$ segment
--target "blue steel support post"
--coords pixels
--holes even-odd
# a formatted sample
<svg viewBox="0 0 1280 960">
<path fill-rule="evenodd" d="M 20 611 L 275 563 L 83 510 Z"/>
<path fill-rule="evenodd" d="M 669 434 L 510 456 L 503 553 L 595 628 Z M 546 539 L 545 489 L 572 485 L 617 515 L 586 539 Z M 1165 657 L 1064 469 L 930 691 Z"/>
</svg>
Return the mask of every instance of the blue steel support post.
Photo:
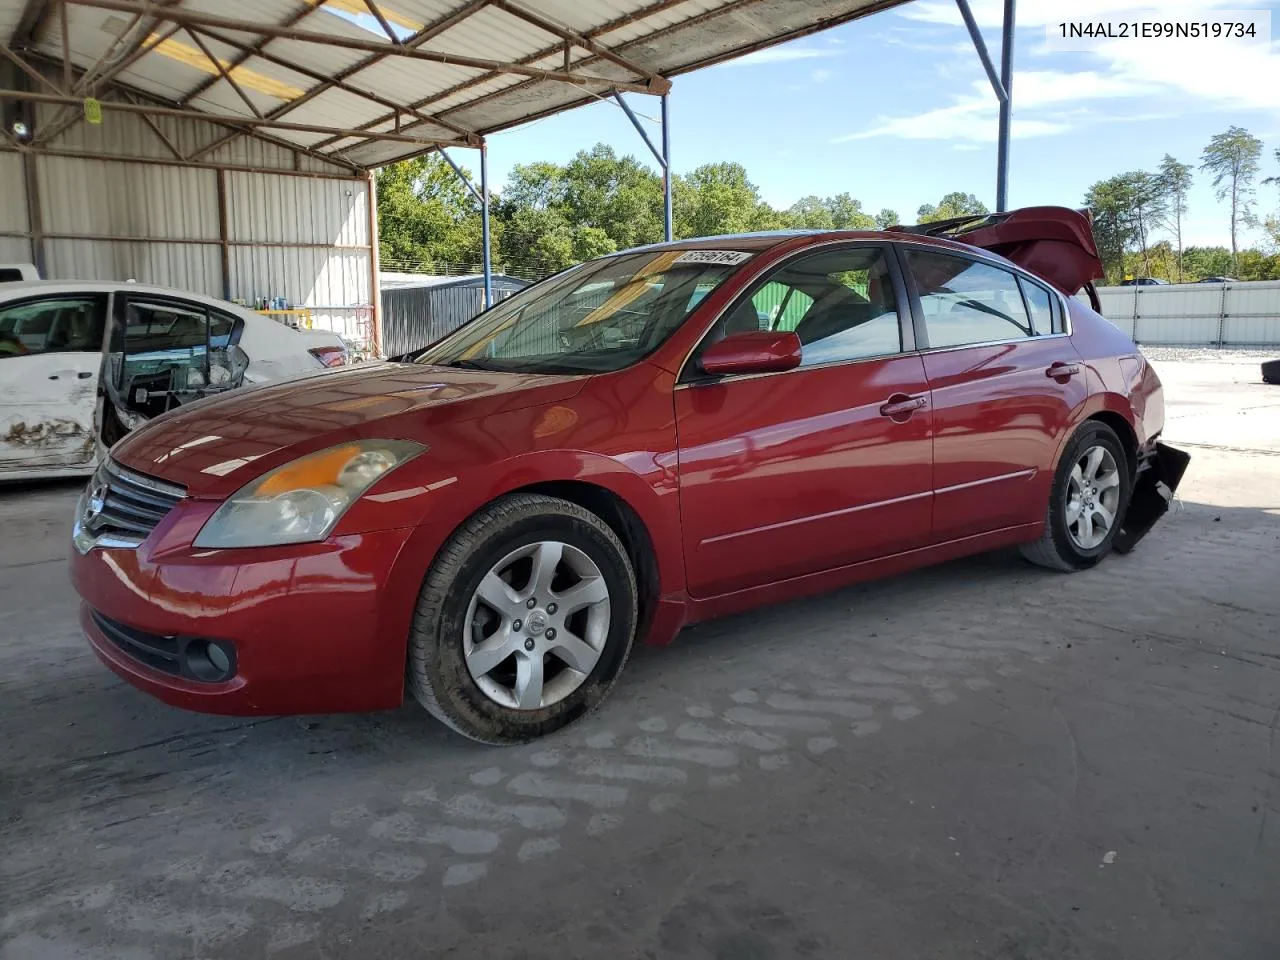
<svg viewBox="0 0 1280 960">
<path fill-rule="evenodd" d="M 1008 207 L 1008 177 L 1011 125 L 1013 64 L 1016 0 L 1004 0 L 1004 13 L 1002 47 L 1001 82 L 1005 95 L 1000 104 L 997 168 L 997 212 L 1005 212 Z"/>
<path fill-rule="evenodd" d="M 493 293 L 490 224 L 490 194 L 488 176 L 487 143 L 482 141 L 480 148 L 482 225 L 483 263 L 485 298 L 485 309 L 493 306 Z"/>
<path fill-rule="evenodd" d="M 669 104 L 669 95 L 664 93 L 661 97 L 663 185 L 664 191 L 664 225 L 665 238 L 668 243 L 673 240 L 672 175 L 670 161 Z"/>
</svg>

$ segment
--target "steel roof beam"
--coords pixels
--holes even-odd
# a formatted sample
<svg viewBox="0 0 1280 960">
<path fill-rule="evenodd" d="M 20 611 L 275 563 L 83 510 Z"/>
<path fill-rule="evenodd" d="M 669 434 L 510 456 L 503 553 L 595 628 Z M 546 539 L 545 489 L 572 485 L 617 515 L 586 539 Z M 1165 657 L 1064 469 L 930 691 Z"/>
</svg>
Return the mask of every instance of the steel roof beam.
<svg viewBox="0 0 1280 960">
<path fill-rule="evenodd" d="M 688 0 L 658 0 L 643 9 L 626 15 L 587 32 L 583 38 L 590 40 L 644 18 L 664 11 Z M 494 79 L 498 74 L 491 72 L 455 85 L 438 93 L 411 104 L 415 109 L 419 109 Z M 559 51 L 563 47 L 568 54 L 569 47 L 565 44 L 557 43 L 520 59 L 519 63 L 533 63 Z M 392 119 L 387 114 L 361 125 L 358 129 L 366 130 Z M 319 150 L 337 142 L 337 137 L 315 145 Z M 484 97 L 450 109 L 464 109 L 482 101 Z M 489 0 L 481 0 L 480 5 L 485 5 Z M 498 91 L 497 95 L 507 91 Z"/>
<path fill-rule="evenodd" d="M 580 35 L 533 12 L 526 10 L 507 0 L 491 0 L 492 6 L 535 26 L 544 31 L 582 48 L 598 57 L 620 66 L 636 75 L 646 77 L 650 82 L 651 92 L 662 94 L 669 92 L 671 82 L 661 75 L 599 45 L 587 37 Z"/>
<path fill-rule="evenodd" d="M 47 0 L 27 0 L 26 5 L 8 42 L 13 46 L 21 48 L 29 44 L 41 30 L 50 12 L 51 6 Z"/>
<path fill-rule="evenodd" d="M 184 26 L 212 27 L 257 34 L 269 37 L 380 54 L 387 56 L 498 73 L 507 73 L 538 80 L 556 81 L 579 87 L 596 86 L 648 93 L 663 92 L 650 83 L 637 83 L 617 81 L 602 77 L 535 68 L 525 65 L 410 48 L 406 45 L 354 38 L 217 16 L 180 8 L 176 9 L 136 3 L 131 0 L 74 0 L 78 5 L 154 17 Z"/>
<path fill-rule="evenodd" d="M 234 79 L 221 60 L 214 55 L 195 31 L 190 27 L 184 27 L 185 31 L 201 52 L 212 64 L 217 72 L 247 106 L 252 114 L 259 119 L 263 119 L 263 114 Z M 66 0 L 62 0 L 65 4 Z"/>
<path fill-rule="evenodd" d="M 401 104 L 346 82 L 342 78 L 344 71 L 333 77 L 328 77 L 307 67 L 261 49 L 255 49 L 251 46 L 217 31 L 202 28 L 199 32 L 221 43 L 288 70 L 295 72 L 329 88 L 338 89 L 370 101 L 397 113 L 405 113 L 420 121 L 435 124 L 456 133 L 463 138 L 475 138 L 475 146 L 479 142 L 474 133 L 461 126 L 419 111 L 406 104 Z M 298 98 L 270 111 L 265 115 L 271 119 L 277 119 L 303 103 L 303 98 Z M 308 99 L 313 97 L 309 90 L 304 96 Z M 189 102 L 189 98 L 184 98 L 184 102 Z M 235 70 L 234 64 L 229 70 Z M 246 57 L 239 64 L 250 58 Z"/>
<path fill-rule="evenodd" d="M 401 41 L 397 36 L 375 0 L 363 0 L 366 7 L 378 22 L 390 42 L 398 45 Z"/>
<path fill-rule="evenodd" d="M 977 53 L 999 102 L 1003 104 L 1008 98 L 1008 93 L 993 63 L 984 39 L 970 8 L 968 0 L 955 0 Z"/>
<path fill-rule="evenodd" d="M 337 87 L 359 71 L 382 62 L 383 56 L 379 54 L 364 58 L 338 72 L 333 78 L 328 78 L 299 97 L 270 112 L 268 116 L 273 119 L 280 117 L 310 101 L 333 87 Z M 412 48 L 425 43 L 464 20 L 488 5 L 489 0 L 474 0 L 436 23 L 428 25 L 405 41 L 404 46 Z M 481 142 L 478 136 L 445 120 L 440 125 L 459 133 L 472 145 L 477 145 Z M 396 118 L 406 108 L 397 104 L 387 104 L 394 112 L 385 119 Z M 255 54 L 261 57 L 268 41 L 264 40 L 255 46 Z M 339 138 L 331 137 L 315 146 L 317 150 L 336 142 Z M 211 145 L 207 150 L 212 150 L 235 137 L 231 135 Z M 417 108 L 411 105 L 408 109 L 418 117 Z M 237 63 L 241 63 L 250 58 L 246 56 Z M 202 151 L 195 156 L 200 157 L 206 151 Z M 430 122 L 437 123 L 434 117 Z"/>
<path fill-rule="evenodd" d="M 415 145 L 426 149 L 444 145 L 467 146 L 461 142 L 409 136 L 403 133 L 342 131 L 326 125 L 293 123 L 282 121 L 215 114 L 178 107 L 169 107 L 104 100 L 100 102 L 103 109 L 123 112 L 197 120 L 234 127 L 243 127 L 250 130 L 267 129 L 309 133 L 333 133 Z M 73 97 L 0 89 L 0 100 L 16 100 L 82 108 L 83 100 Z"/>
</svg>

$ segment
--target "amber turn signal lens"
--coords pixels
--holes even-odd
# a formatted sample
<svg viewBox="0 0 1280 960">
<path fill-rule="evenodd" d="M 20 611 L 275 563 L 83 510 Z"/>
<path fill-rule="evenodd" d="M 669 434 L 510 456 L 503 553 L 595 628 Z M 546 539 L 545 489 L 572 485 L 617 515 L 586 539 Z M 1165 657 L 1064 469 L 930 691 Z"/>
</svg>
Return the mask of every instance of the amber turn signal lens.
<svg viewBox="0 0 1280 960">
<path fill-rule="evenodd" d="M 254 492 L 254 496 L 269 496 L 303 488 L 335 485 L 339 474 L 344 466 L 362 451 L 359 446 L 351 445 L 336 448 L 312 457 L 306 457 L 267 476 Z"/>
</svg>

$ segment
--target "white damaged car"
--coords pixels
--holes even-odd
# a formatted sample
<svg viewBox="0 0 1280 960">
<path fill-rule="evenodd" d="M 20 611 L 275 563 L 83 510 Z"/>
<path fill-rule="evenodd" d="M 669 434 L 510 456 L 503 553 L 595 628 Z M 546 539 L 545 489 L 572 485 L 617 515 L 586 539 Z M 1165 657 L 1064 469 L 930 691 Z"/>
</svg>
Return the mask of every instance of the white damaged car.
<svg viewBox="0 0 1280 960">
<path fill-rule="evenodd" d="M 264 315 L 211 297 L 133 283 L 51 281 L 0 283 L 0 481 L 70 477 L 92 473 L 102 451 L 143 422 L 190 401 L 250 384 L 291 378 L 346 364 L 348 351 L 338 333 L 294 329 Z"/>
</svg>

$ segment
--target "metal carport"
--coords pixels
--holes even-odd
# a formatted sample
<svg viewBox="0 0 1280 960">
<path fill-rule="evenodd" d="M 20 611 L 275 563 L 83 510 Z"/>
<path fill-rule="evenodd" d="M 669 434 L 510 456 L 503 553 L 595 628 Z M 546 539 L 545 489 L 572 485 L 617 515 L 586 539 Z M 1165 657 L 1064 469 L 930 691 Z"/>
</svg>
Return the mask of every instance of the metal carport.
<svg viewBox="0 0 1280 960">
<path fill-rule="evenodd" d="M 46 0 L 0 0 L 0 105 L 5 110 L 0 155 L 0 259 L 32 259 L 46 275 L 145 280 L 242 300 L 281 295 L 350 334 L 368 319 L 376 342 L 379 310 L 374 168 L 448 146 L 480 150 L 480 199 L 485 227 L 485 274 L 490 275 L 486 135 L 601 98 L 612 97 L 627 111 L 664 171 L 670 232 L 669 134 L 664 123 L 660 150 L 645 134 L 621 94 L 661 96 L 664 122 L 672 77 L 888 9 L 909 0 L 476 0 Z M 1004 56 L 999 77 L 963 0 L 957 0 L 1002 105 L 998 206 L 1004 208 L 1014 0 L 1005 0 Z"/>
</svg>

